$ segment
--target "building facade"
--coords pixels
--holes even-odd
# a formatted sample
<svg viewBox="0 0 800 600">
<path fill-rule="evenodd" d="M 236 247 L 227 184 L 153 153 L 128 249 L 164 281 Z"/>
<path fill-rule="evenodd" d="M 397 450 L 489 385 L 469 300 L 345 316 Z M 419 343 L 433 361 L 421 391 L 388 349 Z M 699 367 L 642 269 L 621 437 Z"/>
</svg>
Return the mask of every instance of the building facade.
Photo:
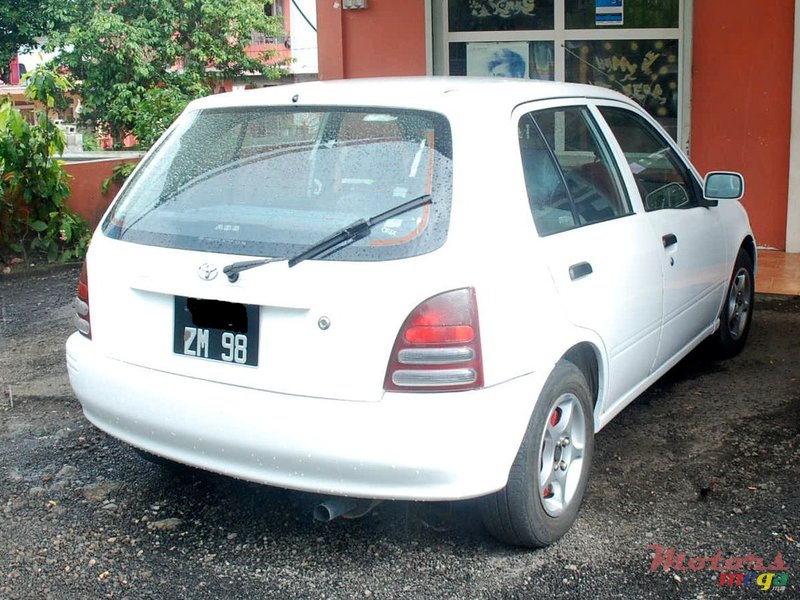
<svg viewBox="0 0 800 600">
<path fill-rule="evenodd" d="M 318 54 L 316 24 L 316 0 L 275 0 L 265 8 L 282 21 L 282 33 L 277 38 L 257 32 L 253 32 L 251 42 L 244 51 L 251 56 L 258 56 L 270 51 L 278 61 L 287 61 L 287 75 L 279 80 L 271 80 L 255 74 L 247 75 L 233 80 L 229 79 L 222 82 L 216 91 L 230 91 L 248 89 L 286 83 L 314 80 L 318 79 Z"/>
<path fill-rule="evenodd" d="M 760 246 L 800 253 L 800 49 L 795 48 L 795 28 L 800 19 L 794 0 L 755 2 L 748 0 L 406 0 L 317 0 L 320 79 L 403 75 L 508 76 L 587 83 L 615 89 L 637 100 L 658 120 L 688 154 L 701 172 L 720 169 L 741 171 L 746 177 L 747 192 L 744 201 Z"/>
</svg>

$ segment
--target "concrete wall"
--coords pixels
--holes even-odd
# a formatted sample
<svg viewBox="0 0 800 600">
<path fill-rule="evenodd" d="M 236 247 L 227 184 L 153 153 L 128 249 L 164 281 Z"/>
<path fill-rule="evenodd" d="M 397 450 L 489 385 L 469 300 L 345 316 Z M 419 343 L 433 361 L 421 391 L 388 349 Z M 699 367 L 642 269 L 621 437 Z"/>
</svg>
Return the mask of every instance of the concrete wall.
<svg viewBox="0 0 800 600">
<path fill-rule="evenodd" d="M 738 170 L 744 174 L 746 181 L 746 196 L 744 200 L 759 245 L 785 249 L 786 234 L 792 87 L 794 21 L 794 0 L 772 0 L 754 3 L 750 0 L 700 0 L 694 2 L 694 20 L 692 80 L 691 158 L 701 172 L 716 169 Z"/>
<path fill-rule="evenodd" d="M 366 9 L 343 9 L 341 1 L 317 0 L 319 59 L 319 79 L 331 79 L 401 75 L 425 75 L 427 70 L 425 1 L 368 0 Z"/>
<path fill-rule="evenodd" d="M 284 9 L 285 18 L 291 25 L 291 53 L 294 60 L 292 67 L 292 73 L 301 74 L 318 74 L 318 58 L 317 33 L 310 25 L 316 25 L 316 0 L 296 0 L 296 4 L 288 1 L 289 7 Z M 311 22 L 307 23 L 306 18 Z"/>
<path fill-rule="evenodd" d="M 108 194 L 102 195 L 101 190 L 102 182 L 112 175 L 112 169 L 117 165 L 124 162 L 135 162 L 139 159 L 110 159 L 84 162 L 69 163 L 65 167 L 70 176 L 71 195 L 67 203 L 75 212 L 88 221 L 91 228 L 96 227 L 110 203 L 114 198 L 120 187 L 118 184 L 111 184 Z"/>
</svg>

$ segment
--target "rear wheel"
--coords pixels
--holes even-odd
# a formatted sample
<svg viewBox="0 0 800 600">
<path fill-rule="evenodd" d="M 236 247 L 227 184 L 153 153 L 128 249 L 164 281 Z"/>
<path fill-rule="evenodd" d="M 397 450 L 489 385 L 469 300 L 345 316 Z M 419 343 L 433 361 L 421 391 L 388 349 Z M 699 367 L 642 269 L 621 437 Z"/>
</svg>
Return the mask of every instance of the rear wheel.
<svg viewBox="0 0 800 600">
<path fill-rule="evenodd" d="M 754 300 L 754 289 L 753 262 L 749 252 L 740 248 L 722 309 L 720 313 L 720 327 L 711 339 L 714 352 L 719 358 L 730 358 L 739 354 L 744 347 L 750 330 Z"/>
<path fill-rule="evenodd" d="M 530 420 L 528 428 L 510 472 L 507 487 L 482 499 L 482 516 L 487 529 L 497 538 L 510 544 L 529 547 L 544 547 L 559 539 L 573 525 L 587 485 L 593 451 L 592 396 L 584 375 L 574 364 L 563 360 L 558 363 L 545 384 Z"/>
</svg>

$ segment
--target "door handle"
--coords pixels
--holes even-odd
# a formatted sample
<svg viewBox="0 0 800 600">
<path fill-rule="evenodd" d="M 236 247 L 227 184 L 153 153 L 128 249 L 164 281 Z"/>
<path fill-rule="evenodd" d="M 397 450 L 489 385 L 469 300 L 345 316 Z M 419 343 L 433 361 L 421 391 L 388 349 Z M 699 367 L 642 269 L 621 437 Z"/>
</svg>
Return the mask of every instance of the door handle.
<svg viewBox="0 0 800 600">
<path fill-rule="evenodd" d="M 591 264 L 587 262 L 581 262 L 573 265 L 569 267 L 569 272 L 571 280 L 575 280 L 582 277 L 586 276 L 592 273 L 593 271 Z"/>
<path fill-rule="evenodd" d="M 662 236 L 663 247 L 667 248 L 673 245 L 677 244 L 678 240 L 675 234 L 670 233 Z"/>
</svg>

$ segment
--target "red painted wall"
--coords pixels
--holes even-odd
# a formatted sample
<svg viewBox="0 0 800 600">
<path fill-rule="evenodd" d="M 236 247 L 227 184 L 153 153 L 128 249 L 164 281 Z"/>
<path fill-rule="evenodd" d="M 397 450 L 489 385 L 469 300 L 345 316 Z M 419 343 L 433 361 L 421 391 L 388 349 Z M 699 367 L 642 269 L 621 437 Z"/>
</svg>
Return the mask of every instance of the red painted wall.
<svg viewBox="0 0 800 600">
<path fill-rule="evenodd" d="M 123 162 L 133 162 L 139 159 L 112 159 L 104 160 L 70 163 L 64 166 L 71 177 L 70 181 L 71 195 L 67 202 L 68 206 L 89 222 L 91 228 L 96 227 L 105 211 L 121 186 L 117 184 L 112 183 L 107 194 L 103 195 L 101 189 L 103 181 L 111 176 L 113 167 Z"/>
<path fill-rule="evenodd" d="M 737 170 L 745 174 L 746 196 L 743 202 L 748 211 L 758 244 L 785 249 L 790 135 L 794 0 L 773 0 L 757 2 L 750 0 L 694 0 L 691 147 L 691 158 L 701 172 L 717 169 Z"/>
<path fill-rule="evenodd" d="M 401 2 L 397 0 L 367 0 L 368 9 L 341 9 L 342 1 L 328 0 L 317 0 L 319 59 L 319 79 L 328 79 L 408 75 L 426 75 L 425 20 L 425 2 Z"/>
</svg>

